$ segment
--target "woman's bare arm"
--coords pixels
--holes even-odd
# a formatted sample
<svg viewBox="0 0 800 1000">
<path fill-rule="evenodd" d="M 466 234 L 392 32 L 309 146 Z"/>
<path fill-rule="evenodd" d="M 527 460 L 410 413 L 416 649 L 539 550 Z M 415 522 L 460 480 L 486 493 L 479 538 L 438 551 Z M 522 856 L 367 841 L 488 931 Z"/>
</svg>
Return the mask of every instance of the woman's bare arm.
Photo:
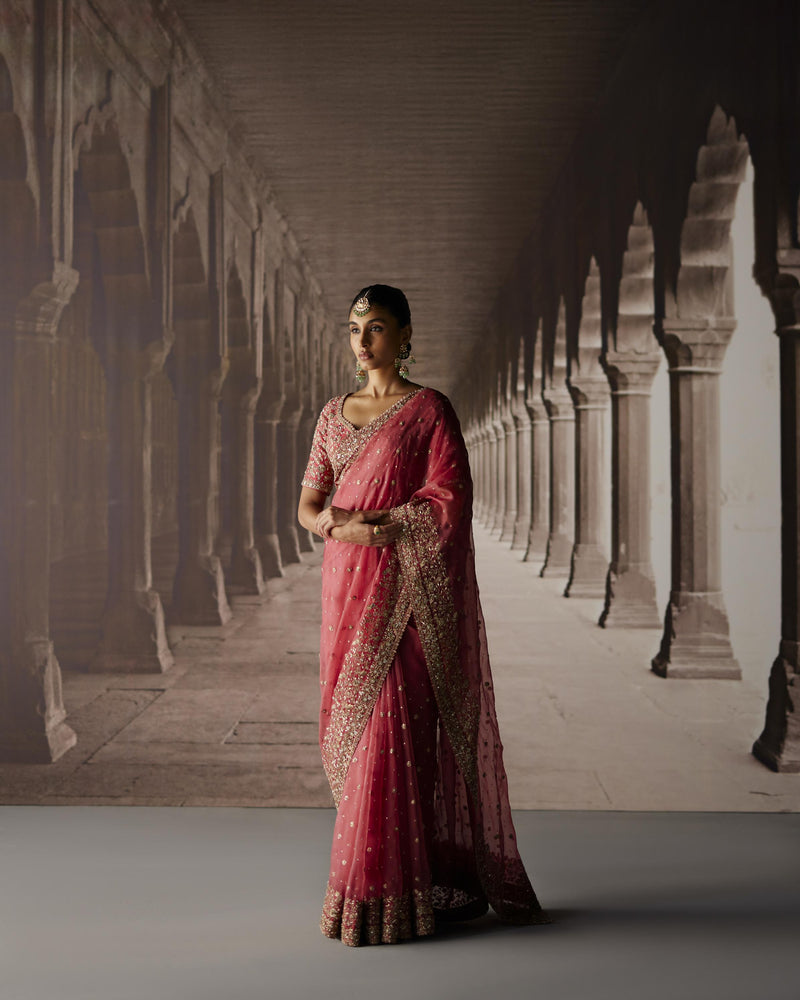
<svg viewBox="0 0 800 1000">
<path fill-rule="evenodd" d="M 302 487 L 298 510 L 298 521 L 305 528 L 322 537 L 369 546 L 382 546 L 395 541 L 402 529 L 401 525 L 385 523 L 386 511 L 350 511 L 333 506 L 324 508 L 326 494 L 309 487 Z M 381 524 L 379 534 L 375 533 L 375 524 Z"/>
<path fill-rule="evenodd" d="M 316 527 L 316 522 L 319 515 L 323 510 L 326 498 L 326 494 L 318 490 L 304 486 L 301 490 L 297 514 L 299 523 L 308 530 L 322 536 L 322 531 Z"/>
</svg>

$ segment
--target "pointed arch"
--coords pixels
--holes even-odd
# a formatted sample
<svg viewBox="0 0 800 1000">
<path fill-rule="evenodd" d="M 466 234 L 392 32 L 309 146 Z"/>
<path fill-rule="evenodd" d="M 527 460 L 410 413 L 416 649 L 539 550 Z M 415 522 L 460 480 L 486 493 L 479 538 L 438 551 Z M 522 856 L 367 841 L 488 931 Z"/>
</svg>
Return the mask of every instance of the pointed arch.
<svg viewBox="0 0 800 1000">
<path fill-rule="evenodd" d="M 15 110 L 13 87 L 10 72 L 4 59 L 0 54 L 0 218 L 4 221 L 0 230 L 0 296 L 7 299 L 24 297 L 28 292 L 33 270 L 36 233 L 36 207 L 33 194 L 28 184 L 28 160 L 22 123 Z"/>
<path fill-rule="evenodd" d="M 667 317 L 687 320 L 699 318 L 718 319 L 733 317 L 730 228 L 735 212 L 736 197 L 744 176 L 749 150 L 746 140 L 740 136 L 734 118 L 730 119 L 718 104 L 713 111 L 708 127 L 706 142 L 698 151 L 695 178 L 689 192 L 687 211 L 681 230 L 680 245 L 680 265 L 674 290 L 666 288 L 665 311 Z"/>
<path fill-rule="evenodd" d="M 97 123 L 79 145 L 76 200 L 85 197 L 96 238 L 101 273 L 110 319 L 118 337 L 135 346 L 141 346 L 161 333 L 160 323 L 155 323 L 149 285 L 145 247 L 136 199 L 131 182 L 129 166 L 121 146 L 115 119 L 111 117 Z"/>
<path fill-rule="evenodd" d="M 274 279 L 270 290 L 269 286 L 270 282 L 265 282 L 262 316 L 263 339 L 262 372 L 263 387 L 259 398 L 258 411 L 262 413 L 279 401 L 282 390 L 282 376 L 281 353 L 278 347 L 276 312 L 277 295 Z"/>
<path fill-rule="evenodd" d="M 658 346 L 652 331 L 654 308 L 655 251 L 653 233 L 647 214 L 641 202 L 636 202 L 628 233 L 626 247 L 622 261 L 622 271 L 618 295 L 618 309 L 613 331 L 614 348 L 618 351 L 654 352 Z"/>
<path fill-rule="evenodd" d="M 210 360 L 211 353 L 214 348 L 211 317 L 211 304 L 208 280 L 204 264 L 199 235 L 192 209 L 189 208 L 175 230 L 173 241 L 173 321 L 176 338 L 175 351 L 185 357 Z"/>
<path fill-rule="evenodd" d="M 248 349 L 251 345 L 251 333 L 248 318 L 248 308 L 243 285 L 235 258 L 230 264 L 228 271 L 226 292 L 228 345 L 229 349 Z"/>
<path fill-rule="evenodd" d="M 578 350 L 578 367 L 583 369 L 587 352 L 595 352 L 598 358 L 602 347 L 602 313 L 601 290 L 601 274 L 596 260 L 593 255 L 590 259 L 581 302 L 581 316 L 579 329 Z"/>
<path fill-rule="evenodd" d="M 565 379 L 568 369 L 567 334 L 567 324 L 566 307 L 564 297 L 560 295 L 553 330 L 552 348 L 549 358 L 545 357 L 543 368 L 543 385 L 546 392 L 552 396 L 554 391 L 566 393 Z M 552 405 L 559 405 L 554 401 Z"/>
</svg>

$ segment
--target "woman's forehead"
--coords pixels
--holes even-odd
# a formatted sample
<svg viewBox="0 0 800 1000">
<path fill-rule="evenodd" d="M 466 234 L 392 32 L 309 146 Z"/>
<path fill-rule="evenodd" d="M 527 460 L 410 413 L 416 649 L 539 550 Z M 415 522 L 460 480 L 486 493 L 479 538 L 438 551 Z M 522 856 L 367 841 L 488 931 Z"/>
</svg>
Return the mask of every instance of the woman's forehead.
<svg viewBox="0 0 800 1000">
<path fill-rule="evenodd" d="M 352 310 L 349 317 L 349 323 L 359 323 L 359 321 L 366 323 L 376 319 L 390 319 L 394 318 L 389 310 L 379 305 L 373 305 L 368 313 L 360 317 Z"/>
</svg>

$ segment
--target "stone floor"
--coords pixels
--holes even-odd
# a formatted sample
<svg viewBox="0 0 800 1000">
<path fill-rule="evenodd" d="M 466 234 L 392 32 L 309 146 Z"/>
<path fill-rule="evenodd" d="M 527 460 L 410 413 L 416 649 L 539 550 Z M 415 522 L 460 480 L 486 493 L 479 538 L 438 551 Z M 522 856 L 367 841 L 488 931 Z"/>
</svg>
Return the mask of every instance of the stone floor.
<svg viewBox="0 0 800 1000">
<path fill-rule="evenodd" d="M 476 550 L 513 806 L 518 809 L 800 812 L 800 775 L 772 774 L 754 759 L 749 750 L 763 723 L 767 679 L 758 689 L 744 681 L 664 680 L 648 669 L 660 635 L 656 630 L 604 630 L 597 627 L 598 601 L 562 598 L 563 581 L 541 580 L 530 566 L 476 528 Z M 264 597 L 233 597 L 234 619 L 224 628 L 174 627 L 169 630 L 176 665 L 165 675 L 65 673 L 65 700 L 78 745 L 53 765 L 0 765 L 0 802 L 11 804 L 64 804 L 329 806 L 331 802 L 317 748 L 319 549 L 269 584 Z"/>
</svg>

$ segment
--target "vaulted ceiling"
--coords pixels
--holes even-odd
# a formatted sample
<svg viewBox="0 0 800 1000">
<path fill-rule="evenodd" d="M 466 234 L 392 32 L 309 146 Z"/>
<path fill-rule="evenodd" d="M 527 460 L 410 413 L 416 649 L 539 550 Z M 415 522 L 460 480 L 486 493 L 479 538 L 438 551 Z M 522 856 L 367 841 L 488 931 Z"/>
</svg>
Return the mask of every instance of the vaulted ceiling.
<svg viewBox="0 0 800 1000">
<path fill-rule="evenodd" d="M 172 0 L 222 93 L 248 150 L 270 180 L 291 227 L 321 285 L 331 314 L 344 320 L 351 297 L 363 285 L 380 281 L 401 286 L 410 299 L 418 364 L 411 376 L 450 393 L 455 385 L 472 341 L 483 334 L 490 307 L 541 207 L 579 129 L 602 94 L 636 24 L 651 0 L 368 0 Z"/>
</svg>

